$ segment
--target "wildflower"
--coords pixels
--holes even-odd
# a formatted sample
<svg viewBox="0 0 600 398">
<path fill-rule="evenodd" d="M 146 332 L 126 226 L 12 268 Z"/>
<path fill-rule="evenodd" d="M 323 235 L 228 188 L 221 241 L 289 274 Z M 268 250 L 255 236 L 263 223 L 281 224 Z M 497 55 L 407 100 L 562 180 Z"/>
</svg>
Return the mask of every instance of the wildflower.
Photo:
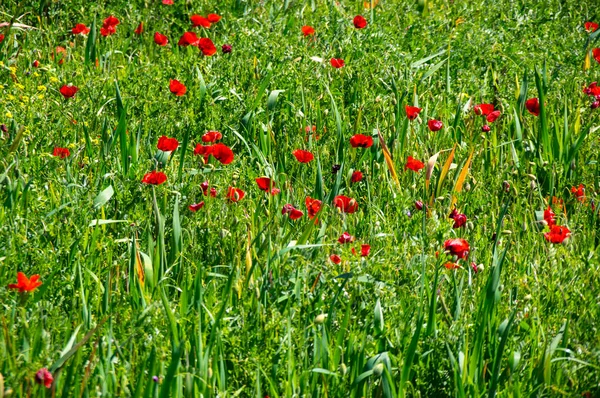
<svg viewBox="0 0 600 398">
<path fill-rule="evenodd" d="M 65 99 L 70 98 L 72 98 L 79 90 L 79 88 L 75 86 L 68 84 L 70 85 L 63 85 L 59 90 Z"/>
<path fill-rule="evenodd" d="M 438 120 L 433 119 L 428 121 L 428 126 L 431 132 L 436 132 L 442 129 L 443 128 L 443 124 L 442 122 Z"/>
<path fill-rule="evenodd" d="M 198 44 L 198 46 L 202 52 L 205 56 L 210 56 L 214 55 L 217 51 L 215 46 L 211 39 L 209 38 L 200 38 Z"/>
<path fill-rule="evenodd" d="M 469 253 L 470 248 L 468 243 L 465 239 L 459 238 L 450 239 L 445 241 L 444 246 L 445 250 L 451 254 L 456 256 L 460 259 L 467 257 Z"/>
<path fill-rule="evenodd" d="M 550 228 L 556 224 L 556 222 L 555 214 L 549 205 L 544 211 L 543 216 L 544 220 Z"/>
<path fill-rule="evenodd" d="M 361 147 L 362 148 L 367 148 L 372 146 L 373 144 L 373 139 L 371 136 L 367 136 L 362 134 L 356 134 L 350 138 L 350 143 L 353 148 Z"/>
<path fill-rule="evenodd" d="M 195 33 L 191 32 L 185 32 L 180 39 L 178 43 L 179 46 L 181 46 L 185 47 L 190 45 L 195 46 L 197 46 L 199 42 L 199 39 Z"/>
<path fill-rule="evenodd" d="M 227 196 L 228 199 L 233 202 L 238 202 L 245 197 L 245 193 L 243 190 L 236 188 L 230 186 L 228 189 Z"/>
<path fill-rule="evenodd" d="M 340 256 L 336 254 L 331 254 L 329 257 L 330 261 L 337 265 L 341 263 L 341 261 L 342 261 Z"/>
<path fill-rule="evenodd" d="M 208 131 L 208 132 L 204 134 L 201 138 L 202 142 L 208 143 L 212 143 L 218 141 L 222 139 L 222 135 L 220 132 L 216 131 Z"/>
<path fill-rule="evenodd" d="M 222 17 L 220 15 L 213 13 L 211 13 L 207 15 L 207 20 L 212 23 L 216 23 L 220 21 Z"/>
<path fill-rule="evenodd" d="M 260 190 L 261 190 L 265 192 L 270 192 L 272 196 L 273 195 L 280 193 L 279 189 L 275 187 L 275 182 L 271 179 L 267 177 L 260 177 L 254 180 L 256 181 L 256 182 Z"/>
<path fill-rule="evenodd" d="M 466 223 L 467 222 L 467 218 L 465 214 L 460 213 L 455 209 L 453 209 L 453 210 L 449 216 L 449 218 L 453 219 L 454 223 L 453 228 L 455 229 L 463 227 Z"/>
<path fill-rule="evenodd" d="M 52 384 L 54 380 L 52 374 L 46 368 L 42 368 L 36 373 L 35 378 L 36 383 L 41 384 L 42 384 L 47 388 L 51 388 Z"/>
<path fill-rule="evenodd" d="M 228 44 L 223 44 L 222 47 L 222 53 L 224 54 L 231 53 L 232 51 L 232 45 Z"/>
<path fill-rule="evenodd" d="M 578 188 L 573 186 L 571 189 L 571 192 L 577 197 L 578 201 L 583 202 L 585 201 L 585 188 L 583 184 L 579 184 Z"/>
<path fill-rule="evenodd" d="M 525 105 L 528 112 L 535 116 L 539 116 L 540 112 L 540 108 L 539 99 L 537 98 L 531 98 L 526 101 Z"/>
<path fill-rule="evenodd" d="M 40 276 L 37 274 L 33 275 L 29 278 L 22 272 L 17 272 L 17 283 L 8 285 L 8 289 L 16 289 L 22 293 L 35 291 L 38 287 L 42 285 L 42 281 L 39 281 Z"/>
<path fill-rule="evenodd" d="M 165 182 L 166 182 L 167 178 L 166 174 L 162 172 L 158 171 L 153 171 L 144 175 L 143 179 L 140 181 L 143 183 L 153 185 L 159 185 Z"/>
<path fill-rule="evenodd" d="M 205 28 L 210 28 L 211 26 L 211 22 L 206 18 L 200 15 L 192 15 L 191 17 L 190 15 L 190 20 L 192 23 L 193 27 L 197 27 L 199 26 Z"/>
<path fill-rule="evenodd" d="M 421 111 L 422 109 L 417 107 L 411 106 L 406 105 L 405 108 L 406 115 L 409 120 L 415 120 Z"/>
<path fill-rule="evenodd" d="M 67 148 L 55 147 L 53 151 L 53 156 L 58 157 L 61 159 L 64 159 L 70 156 L 70 150 Z"/>
<path fill-rule="evenodd" d="M 297 160 L 301 163 L 308 163 L 314 159 L 314 155 L 311 152 L 299 149 L 297 149 L 292 152 L 292 153 Z"/>
<path fill-rule="evenodd" d="M 282 210 L 282 214 L 288 214 L 288 215 L 291 220 L 295 220 L 300 218 L 304 215 L 303 212 L 297 209 L 292 205 L 291 204 L 287 204 L 283 206 Z"/>
<path fill-rule="evenodd" d="M 362 244 L 361 247 L 361 255 L 362 257 L 366 257 L 368 256 L 370 252 L 371 246 L 367 244 Z"/>
<path fill-rule="evenodd" d="M 234 154 L 232 150 L 227 146 L 221 143 L 216 143 L 212 147 L 211 155 L 217 159 L 221 164 L 227 165 L 231 163 L 234 159 Z"/>
<path fill-rule="evenodd" d="M 337 195 L 333 201 L 333 205 L 339 209 L 343 213 L 351 214 L 358 210 L 358 204 L 356 200 L 352 198 L 342 195 Z"/>
<path fill-rule="evenodd" d="M 196 204 L 192 204 L 188 206 L 189 210 L 193 212 L 195 212 L 199 210 L 204 207 L 205 203 L 206 202 L 202 201 Z"/>
<path fill-rule="evenodd" d="M 351 177 L 351 181 L 352 183 L 356 183 L 360 182 L 363 178 L 363 173 L 359 171 L 354 171 Z"/>
<path fill-rule="evenodd" d="M 354 242 L 355 237 L 351 235 L 347 232 L 345 232 L 338 238 L 338 242 L 342 244 Z"/>
<path fill-rule="evenodd" d="M 337 69 L 341 68 L 345 66 L 345 63 L 343 59 L 339 58 L 331 58 L 330 62 L 331 66 Z"/>
<path fill-rule="evenodd" d="M 177 80 L 171 78 L 169 88 L 171 92 L 177 96 L 184 96 L 187 90 L 186 86 L 181 83 Z"/>
<path fill-rule="evenodd" d="M 162 46 L 166 46 L 168 43 L 168 38 L 164 35 L 158 32 L 155 32 L 154 37 L 154 41 L 157 45 Z"/>
<path fill-rule="evenodd" d="M 586 31 L 586 32 L 591 33 L 595 32 L 598 28 L 600 26 L 596 23 L 592 22 L 585 22 L 584 27 Z"/>
<path fill-rule="evenodd" d="M 90 28 L 89 28 L 84 24 L 79 23 L 73 28 L 72 29 L 72 34 L 77 35 L 77 34 L 86 35 L 90 32 Z"/>
<path fill-rule="evenodd" d="M 305 202 L 305 206 L 306 206 L 309 219 L 313 219 L 317 214 L 320 210 L 322 205 L 322 201 L 310 197 L 306 197 Z"/>
<path fill-rule="evenodd" d="M 368 24 L 366 20 L 363 16 L 359 15 L 358 15 L 354 17 L 353 22 L 355 28 L 358 29 L 364 29 L 367 25 Z"/>
<path fill-rule="evenodd" d="M 567 227 L 563 226 L 553 225 L 548 233 L 544 233 L 545 240 L 554 244 L 559 244 L 563 243 L 565 239 L 566 239 L 570 236 L 571 232 Z"/>
<path fill-rule="evenodd" d="M 408 156 L 406 165 L 405 166 L 405 170 L 409 169 L 415 172 L 417 172 L 421 170 L 421 169 L 425 167 L 424 163 L 410 156 Z"/>
<path fill-rule="evenodd" d="M 303 35 L 306 36 L 310 36 L 315 34 L 315 30 L 312 26 L 304 25 L 306 26 L 302 26 L 301 30 Z"/>
<path fill-rule="evenodd" d="M 177 148 L 179 144 L 178 140 L 175 138 L 167 138 L 169 137 L 163 135 L 158 139 L 157 148 L 162 151 L 165 152 L 171 152 L 177 149 Z"/>
<path fill-rule="evenodd" d="M 142 34 L 144 30 L 143 23 L 144 22 L 140 22 L 136 29 L 134 31 L 135 34 L 139 36 L 140 35 Z"/>
</svg>

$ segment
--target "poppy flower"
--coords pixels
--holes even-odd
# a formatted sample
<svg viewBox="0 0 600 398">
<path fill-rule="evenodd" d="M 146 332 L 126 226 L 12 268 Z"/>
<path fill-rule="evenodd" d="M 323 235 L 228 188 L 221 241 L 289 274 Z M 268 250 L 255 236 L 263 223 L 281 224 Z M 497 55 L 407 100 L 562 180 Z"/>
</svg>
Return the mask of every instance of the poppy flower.
<svg viewBox="0 0 600 398">
<path fill-rule="evenodd" d="M 193 212 L 195 212 L 199 210 L 204 207 L 205 203 L 206 202 L 202 201 L 196 204 L 192 204 L 188 206 L 189 210 Z"/>
<path fill-rule="evenodd" d="M 366 27 L 367 25 L 367 21 L 363 16 L 359 15 L 358 15 L 354 17 L 353 22 L 355 28 L 358 29 L 362 29 Z"/>
<path fill-rule="evenodd" d="M 330 62 L 331 66 L 337 69 L 341 68 L 345 66 L 345 63 L 343 59 L 339 58 L 331 58 Z"/>
<path fill-rule="evenodd" d="M 222 17 L 220 15 L 213 13 L 211 13 L 207 15 L 207 20 L 212 23 L 216 23 L 220 21 Z"/>
<path fill-rule="evenodd" d="M 537 98 L 531 98 L 526 101 L 525 105 L 528 112 L 535 116 L 539 116 L 540 112 L 540 108 L 539 99 Z"/>
<path fill-rule="evenodd" d="M 339 209 L 343 213 L 350 214 L 356 212 L 358 208 L 358 204 L 356 200 L 352 198 L 342 195 L 337 195 L 333 201 L 333 205 Z"/>
<path fill-rule="evenodd" d="M 354 171 L 351 177 L 351 181 L 352 183 L 356 183 L 360 182 L 363 178 L 363 173 L 359 171 Z"/>
<path fill-rule="evenodd" d="M 2 43 L 5 37 L 5 35 L 4 34 L 0 34 L 0 43 Z"/>
<path fill-rule="evenodd" d="M 211 23 L 208 19 L 203 16 L 199 15 L 192 15 L 191 17 L 190 15 L 190 20 L 192 23 L 193 27 L 198 27 L 209 28 L 211 27 Z"/>
<path fill-rule="evenodd" d="M 162 172 L 158 171 L 153 171 L 144 175 L 144 176 L 141 182 L 146 184 L 155 185 L 159 185 L 165 182 L 166 182 L 167 178 L 166 174 Z"/>
<path fill-rule="evenodd" d="M 424 205 L 422 201 L 415 201 L 415 208 L 420 211 L 423 209 Z"/>
<path fill-rule="evenodd" d="M 58 157 L 59 157 L 62 159 L 64 159 L 70 156 L 70 150 L 67 148 L 55 147 L 53 151 L 53 156 Z"/>
<path fill-rule="evenodd" d="M 177 80 L 171 78 L 169 88 L 171 92 L 177 96 L 184 96 L 187 90 L 186 86 L 181 83 Z"/>
<path fill-rule="evenodd" d="M 417 172 L 423 168 L 425 167 L 424 163 L 410 156 L 408 156 L 406 165 L 405 166 L 405 170 L 408 169 Z"/>
<path fill-rule="evenodd" d="M 63 85 L 59 90 L 65 99 L 70 98 L 72 98 L 79 90 L 79 88 L 75 86 L 71 85 Z"/>
<path fill-rule="evenodd" d="M 137 35 L 141 35 L 143 32 L 144 31 L 143 22 L 140 22 L 140 23 L 134 31 L 135 34 Z"/>
<path fill-rule="evenodd" d="M 47 388 L 51 388 L 52 384 L 54 380 L 52 374 L 46 368 L 42 368 L 36 372 L 35 379 L 36 383 L 38 384 L 42 384 Z"/>
<path fill-rule="evenodd" d="M 198 44 L 198 46 L 202 52 L 205 56 L 210 56 L 214 55 L 217 51 L 217 50 L 214 44 L 210 38 L 200 38 Z"/>
<path fill-rule="evenodd" d="M 315 30 L 312 26 L 304 25 L 306 26 L 302 26 L 301 30 L 303 35 L 306 36 L 310 36 L 315 34 Z"/>
<path fill-rule="evenodd" d="M 600 26 L 596 23 L 592 22 L 586 22 L 584 25 L 586 32 L 591 33 L 595 32 L 598 28 Z"/>
<path fill-rule="evenodd" d="M 175 138 L 167 138 L 169 137 L 163 135 L 158 139 L 157 148 L 162 151 L 165 152 L 171 152 L 177 149 L 177 148 L 179 144 L 178 140 Z"/>
<path fill-rule="evenodd" d="M 72 29 L 72 33 L 75 35 L 79 34 L 83 35 L 87 35 L 90 31 L 90 27 L 89 29 L 85 24 L 80 24 L 82 23 L 78 24 L 73 28 Z"/>
<path fill-rule="evenodd" d="M 221 143 L 217 143 L 212 146 L 211 155 L 217 159 L 221 164 L 227 165 L 231 163 L 234 159 L 234 154 L 232 150 L 227 146 Z"/>
<path fill-rule="evenodd" d="M 486 116 L 486 120 L 490 123 L 493 123 L 501 114 L 502 113 L 498 110 L 497 110 L 490 113 Z"/>
<path fill-rule="evenodd" d="M 372 146 L 373 144 L 373 139 L 371 136 L 367 136 L 362 134 L 356 134 L 350 138 L 350 143 L 353 148 L 361 147 L 362 148 L 368 148 Z"/>
<path fill-rule="evenodd" d="M 421 112 L 422 108 L 411 106 L 406 105 L 405 108 L 406 115 L 408 119 L 412 121 L 412 120 L 416 119 L 420 112 Z"/>
<path fill-rule="evenodd" d="M 291 152 L 300 163 L 308 163 L 314 159 L 314 155 L 310 152 L 305 150 L 298 149 Z"/>
<path fill-rule="evenodd" d="M 112 35 L 116 33 L 116 26 L 111 26 L 113 25 L 105 27 L 104 26 L 100 28 L 100 32 L 102 36 L 106 37 Z"/>
<path fill-rule="evenodd" d="M 317 214 L 320 210 L 322 205 L 322 201 L 308 197 L 306 197 L 305 202 L 305 206 L 306 206 L 309 219 L 313 219 Z"/>
<path fill-rule="evenodd" d="M 260 177 L 256 179 L 255 180 L 260 190 L 271 193 L 271 195 L 275 195 L 281 192 L 280 191 L 279 189 L 275 187 L 275 185 L 274 181 L 267 177 Z"/>
<path fill-rule="evenodd" d="M 592 50 L 592 54 L 595 60 L 599 63 L 600 63 L 600 48 L 595 48 Z"/>
<path fill-rule="evenodd" d="M 195 33 L 191 32 L 185 32 L 182 36 L 178 42 L 178 45 L 181 46 L 185 47 L 190 45 L 194 46 L 198 45 L 199 41 L 199 39 Z"/>
<path fill-rule="evenodd" d="M 244 198 L 245 194 L 243 190 L 236 188 L 230 186 L 228 189 L 227 196 L 228 199 L 233 202 L 237 202 Z"/>
<path fill-rule="evenodd" d="M 449 216 L 449 218 L 453 219 L 454 223 L 453 228 L 455 229 L 463 227 L 466 223 L 467 222 L 467 218 L 465 214 L 460 213 L 455 209 L 453 209 L 453 210 Z"/>
<path fill-rule="evenodd" d="M 42 281 L 39 281 L 40 275 L 33 275 L 29 278 L 22 272 L 17 272 L 17 283 L 8 285 L 8 289 L 16 289 L 22 293 L 35 291 L 38 287 L 42 285 Z"/>
<path fill-rule="evenodd" d="M 470 248 L 468 243 L 465 239 L 459 238 L 450 239 L 445 241 L 444 246 L 445 250 L 451 254 L 456 256 L 460 259 L 467 257 L 469 253 Z"/>
<path fill-rule="evenodd" d="M 292 205 L 291 204 L 287 204 L 283 206 L 282 210 L 282 214 L 288 214 L 288 215 L 291 220 L 295 220 L 301 218 L 304 214 L 303 212 L 297 209 Z"/>
<path fill-rule="evenodd" d="M 474 106 L 474 111 L 476 115 L 481 115 L 486 116 L 493 112 L 494 108 L 493 104 L 480 104 Z"/>
<path fill-rule="evenodd" d="M 222 139 L 222 135 L 220 132 L 216 131 L 208 131 L 208 132 L 204 134 L 201 138 L 202 142 L 208 143 L 212 143 L 218 141 Z"/>
<path fill-rule="evenodd" d="M 173 0 L 162 0 L 162 4 L 165 5 L 172 5 L 174 4 Z"/>
<path fill-rule="evenodd" d="M 490 131 L 491 129 L 489 125 L 483 125 L 481 129 L 482 131 L 482 132 L 486 133 Z"/>
<path fill-rule="evenodd" d="M 193 152 L 194 155 L 199 156 L 203 156 L 204 160 L 204 163 L 208 163 L 208 160 L 209 156 L 212 152 L 213 147 L 214 146 L 210 145 L 205 146 L 200 144 L 197 144 Z"/>
<path fill-rule="evenodd" d="M 573 187 L 571 188 L 571 192 L 575 195 L 580 202 L 584 202 L 585 200 L 585 188 L 583 184 L 581 184 L 577 187 Z"/>
<path fill-rule="evenodd" d="M 554 244 L 559 244 L 563 243 L 565 239 L 566 239 L 570 236 L 571 232 L 567 227 L 563 226 L 553 225 L 548 233 L 544 233 L 545 240 Z"/>
<path fill-rule="evenodd" d="M 593 96 L 598 98 L 600 95 L 600 86 L 597 85 L 597 82 L 592 82 L 588 87 L 584 87 L 583 92 L 587 95 Z"/>
<path fill-rule="evenodd" d="M 338 242 L 342 244 L 354 242 L 355 237 L 351 235 L 347 232 L 345 232 L 338 238 Z"/>
<path fill-rule="evenodd" d="M 120 24 L 120 23 L 119 19 L 111 15 L 110 16 L 106 18 L 103 22 L 103 26 L 107 27 L 108 26 L 116 26 Z"/>
<path fill-rule="evenodd" d="M 333 254 L 329 256 L 330 261 L 337 265 L 341 263 L 342 260 L 340 256 L 336 254 Z"/>
<path fill-rule="evenodd" d="M 231 53 L 232 51 L 232 46 L 229 44 L 223 44 L 222 47 L 222 53 L 224 54 Z"/>
<path fill-rule="evenodd" d="M 209 183 L 208 181 L 204 181 L 204 182 L 200 184 L 204 196 L 207 196 L 209 191 L 208 189 L 209 185 Z M 216 197 L 217 193 L 215 188 L 214 187 L 210 189 L 210 196 L 212 197 Z"/>
<path fill-rule="evenodd" d="M 444 267 L 450 270 L 452 270 L 460 268 L 460 267 L 457 263 L 447 262 L 444 265 Z"/>
<path fill-rule="evenodd" d="M 34 68 L 38 68 L 39 66 L 39 62 L 38 60 L 34 60 L 34 63 L 33 61 L 32 65 Z M 1 43 L 1 39 L 0 41 Z"/>
<path fill-rule="evenodd" d="M 433 119 L 428 121 L 428 127 L 432 132 L 436 132 L 442 129 L 443 128 L 443 124 L 442 122 L 438 120 Z"/>
<path fill-rule="evenodd" d="M 168 43 L 168 38 L 164 35 L 158 32 L 155 32 L 154 37 L 154 41 L 157 45 L 162 46 L 166 46 Z"/>
<path fill-rule="evenodd" d="M 366 257 L 368 256 L 370 252 L 371 246 L 367 244 L 362 244 L 361 247 L 361 255 L 362 257 Z"/>
<path fill-rule="evenodd" d="M 551 208 L 552 207 L 548 206 L 547 209 L 544 210 L 543 217 L 548 226 L 552 227 L 553 226 L 557 223 L 556 222 L 555 214 Z"/>
</svg>

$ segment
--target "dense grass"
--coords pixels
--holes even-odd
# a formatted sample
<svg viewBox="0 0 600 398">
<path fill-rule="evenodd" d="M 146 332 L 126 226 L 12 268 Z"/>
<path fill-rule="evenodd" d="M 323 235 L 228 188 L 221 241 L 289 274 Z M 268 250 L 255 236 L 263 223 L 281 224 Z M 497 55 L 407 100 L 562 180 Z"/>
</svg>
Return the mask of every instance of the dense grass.
<svg viewBox="0 0 600 398">
<path fill-rule="evenodd" d="M 600 34 L 584 31 L 585 21 L 600 21 L 594 2 L 564 1 L 382 1 L 370 10 L 360 1 L 180 1 L 168 7 L 159 1 L 4 0 L 0 5 L 0 21 L 35 27 L 5 27 L 0 50 L 0 124 L 7 126 L 0 138 L 0 396 L 376 396 L 471 397 L 600 396 L 600 224 L 597 205 L 600 186 L 598 112 L 582 89 L 600 77 L 600 65 L 589 55 Z M 229 165 L 192 155 L 195 146 L 208 130 L 220 131 L 236 158 Z M 551 205 L 559 225 L 569 227 L 572 236 L 559 245 L 546 241 L 543 212 Z M 176 45 L 183 32 L 192 31 L 215 42 L 218 52 L 209 58 L 195 48 Z M 39 274 L 43 285 L 27 295 L 8 288 L 18 273 Z M 470 242 L 469 257 L 458 261 L 443 250 L 445 240 L 459 237 Z M 484 120 L 472 108 L 490 102 L 502 115 L 483 133 Z M 217 13 L 223 18 L 208 29 L 191 27 L 189 15 Z M 344 215 L 332 204 L 337 194 L 356 199 L 359 211 Z M 168 157 L 156 151 L 159 136 L 177 137 L 180 147 Z M 140 183 L 144 175 L 157 167 L 167 174 L 168 182 L 155 186 Z M 258 189 L 255 178 L 270 176 L 282 192 L 273 196 Z M 111 14 L 121 21 L 112 37 L 100 36 L 102 21 Z M 371 148 L 351 148 L 349 141 L 355 133 L 374 137 Z M 324 201 L 316 220 L 307 218 L 306 196 Z M 55 379 L 49 389 L 35 383 L 36 371 L 47 367 Z M 408 155 L 430 164 L 418 173 L 404 168 Z M 301 165 L 291 153 L 298 148 L 313 152 L 315 160 Z M 543 106 L 537 118 L 526 110 L 525 99 L 540 98 Z M 245 190 L 246 196 L 236 204 L 225 198 L 229 186 Z M 289 202 L 305 214 L 294 222 L 281 211 Z M 169 91 L 170 78 L 188 86 L 180 98 Z M 81 89 L 73 98 L 65 99 L 58 90 L 67 83 Z M 460 229 L 448 217 L 454 207 L 468 219 Z M 405 104 L 423 108 L 417 120 L 406 119 Z M 73 36 L 71 29 L 79 22 L 92 28 L 91 34 Z M 432 133 L 426 124 L 431 118 L 443 121 L 444 129 Z M 359 13 L 369 21 L 365 29 L 355 29 L 352 20 Z M 154 31 L 169 37 L 166 48 L 154 44 Z M 202 195 L 204 180 L 217 189 L 217 197 Z M 67 159 L 52 156 L 55 146 L 71 149 Z M 339 244 L 338 237 L 346 231 L 357 238 L 350 244 Z M 329 58 L 344 58 L 344 68 L 331 68 Z M 580 201 L 570 188 L 585 185 L 585 196 Z M 315 27 L 314 36 L 302 36 L 303 24 Z M 365 174 L 362 182 L 350 182 L 355 169 Z M 360 244 L 371 245 L 369 256 L 360 257 Z M 187 207 L 202 200 L 206 206 L 194 213 Z M 223 43 L 233 46 L 230 54 L 221 53 Z M 341 265 L 330 261 L 332 253 L 341 256 Z M 315 125 L 316 134 L 307 134 L 304 127 Z M 145 33 L 133 34 L 140 21 Z M 457 270 L 443 266 L 457 261 Z"/>
</svg>

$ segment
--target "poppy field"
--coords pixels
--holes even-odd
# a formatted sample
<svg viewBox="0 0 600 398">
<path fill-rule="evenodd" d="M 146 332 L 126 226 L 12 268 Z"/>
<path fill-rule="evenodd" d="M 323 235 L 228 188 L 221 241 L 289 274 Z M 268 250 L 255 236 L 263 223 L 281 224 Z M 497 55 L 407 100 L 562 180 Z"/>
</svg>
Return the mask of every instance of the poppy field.
<svg viewBox="0 0 600 398">
<path fill-rule="evenodd" d="M 0 397 L 364 397 L 600 397 L 600 85 L 600 14 L 595 3 L 571 0 L 525 1 L 264 0 L 114 0 L 87 2 L 80 0 L 4 0 L 0 7 Z"/>
</svg>

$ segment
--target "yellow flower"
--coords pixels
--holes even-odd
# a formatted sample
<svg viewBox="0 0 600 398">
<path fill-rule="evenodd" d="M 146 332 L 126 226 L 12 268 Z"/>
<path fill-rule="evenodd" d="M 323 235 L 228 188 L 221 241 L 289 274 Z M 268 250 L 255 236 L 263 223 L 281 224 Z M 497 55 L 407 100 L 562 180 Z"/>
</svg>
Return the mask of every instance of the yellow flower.
<svg viewBox="0 0 600 398">
<path fill-rule="evenodd" d="M 20 90 L 24 90 L 25 87 L 21 84 L 20 83 L 16 83 L 15 86 L 17 88 Z"/>
<path fill-rule="evenodd" d="M 37 72 L 34 72 L 33 75 L 34 77 L 38 77 L 41 75 Z"/>
<path fill-rule="evenodd" d="M 44 99 L 44 95 L 42 94 L 38 94 L 38 99 L 43 100 Z"/>
<path fill-rule="evenodd" d="M 54 76 L 51 76 L 50 79 L 49 79 L 51 83 L 56 83 L 60 80 Z"/>
<path fill-rule="evenodd" d="M 8 101 L 15 101 L 16 99 L 16 97 L 11 94 L 8 94 L 6 98 L 7 98 Z"/>
<path fill-rule="evenodd" d="M 46 86 L 42 85 L 41 85 L 37 87 L 38 91 L 44 91 L 44 93 L 47 89 Z"/>
<path fill-rule="evenodd" d="M 16 67 L 14 66 L 10 66 L 9 69 L 11 74 L 16 74 Z"/>
<path fill-rule="evenodd" d="M 24 102 L 22 103 L 29 102 L 29 97 L 27 96 L 22 96 L 21 98 L 21 102 L 22 101 Z"/>
<path fill-rule="evenodd" d="M 5 116 L 7 116 L 5 117 L 9 119 L 13 118 L 13 116 L 11 112 L 9 111 L 7 111 Z"/>
</svg>

